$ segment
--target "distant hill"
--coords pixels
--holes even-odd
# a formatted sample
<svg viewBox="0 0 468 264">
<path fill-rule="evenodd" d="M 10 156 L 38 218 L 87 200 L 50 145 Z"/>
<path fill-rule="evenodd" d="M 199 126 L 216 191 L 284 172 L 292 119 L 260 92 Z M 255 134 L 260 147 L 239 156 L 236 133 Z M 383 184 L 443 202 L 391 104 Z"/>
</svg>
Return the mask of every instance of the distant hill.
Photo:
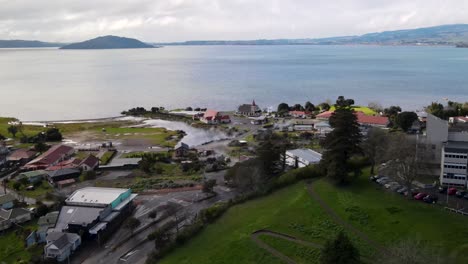
<svg viewBox="0 0 468 264">
<path fill-rule="evenodd" d="M 323 38 L 289 39 L 258 40 L 210 41 L 193 41 L 170 43 L 157 43 L 157 45 L 349 45 L 353 44 L 376 45 L 456 45 L 459 43 L 468 42 L 468 24 L 454 24 L 423 28 L 382 32 L 365 34 L 360 36 L 350 36 Z"/>
<path fill-rule="evenodd" d="M 47 47 L 59 47 L 65 45 L 61 43 L 54 43 L 44 42 L 33 40 L 34 41 L 24 40 L 0 40 L 0 48 L 26 48 Z"/>
<path fill-rule="evenodd" d="M 75 43 L 63 46 L 61 49 L 123 49 L 146 48 L 154 48 L 154 46 L 142 42 L 136 39 L 114 36 L 109 36 L 105 36 L 99 37 L 89 40 L 83 42 Z"/>
</svg>

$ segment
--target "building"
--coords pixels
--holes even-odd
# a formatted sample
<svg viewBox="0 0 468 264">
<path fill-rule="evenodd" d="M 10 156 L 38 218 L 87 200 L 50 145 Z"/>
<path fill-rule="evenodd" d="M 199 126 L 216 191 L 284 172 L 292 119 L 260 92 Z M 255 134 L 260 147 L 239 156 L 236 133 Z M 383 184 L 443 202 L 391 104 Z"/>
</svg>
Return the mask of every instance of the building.
<svg viewBox="0 0 468 264">
<path fill-rule="evenodd" d="M 200 117 L 200 121 L 207 124 L 226 124 L 231 122 L 230 116 L 228 115 L 223 115 L 219 112 L 215 110 L 206 110 L 203 115 L 203 116 Z"/>
<path fill-rule="evenodd" d="M 71 159 L 64 160 L 58 163 L 45 169 L 48 171 L 51 171 L 69 168 L 80 168 L 80 164 L 82 163 L 82 160 L 77 158 L 69 158 Z"/>
<path fill-rule="evenodd" d="M 251 123 L 251 124 L 256 125 L 262 125 L 267 123 L 268 122 L 268 118 L 265 116 L 259 116 L 257 117 L 251 117 L 249 118 Z"/>
<path fill-rule="evenodd" d="M 468 123 L 468 116 L 459 116 L 455 117 L 450 117 L 449 119 L 449 123 L 453 124 L 460 123 Z"/>
<path fill-rule="evenodd" d="M 81 244 L 81 239 L 79 235 L 72 233 L 56 232 L 52 232 L 47 235 L 46 242 L 47 243 L 44 249 L 44 254 L 46 258 L 50 258 L 55 259 L 60 262 L 67 260 L 72 254 Z"/>
<path fill-rule="evenodd" d="M 99 159 L 96 157 L 92 155 L 90 155 L 84 159 L 80 164 L 80 168 L 84 171 L 93 171 L 98 168 L 99 164 Z"/>
<path fill-rule="evenodd" d="M 28 179 L 28 182 L 32 184 L 37 183 L 41 181 L 47 176 L 47 172 L 43 170 L 34 170 L 36 171 L 32 171 L 24 172 L 20 173 L 17 177 L 18 180 L 24 178 Z"/>
<path fill-rule="evenodd" d="M 16 199 L 16 197 L 9 193 L 2 195 L 0 195 L 0 207 L 3 209 L 9 209 L 13 208 L 14 204 L 14 202 Z"/>
<path fill-rule="evenodd" d="M 87 187 L 74 191 L 65 201 L 65 205 L 61 209 L 55 226 L 48 232 L 67 232 L 76 233 L 88 238 L 93 238 L 108 234 L 114 227 L 128 216 L 133 208 L 132 201 L 137 195 L 132 193 L 130 189 Z"/>
<path fill-rule="evenodd" d="M 388 117 L 382 116 L 377 116 L 367 115 L 360 111 L 358 111 L 354 113 L 356 114 L 358 123 L 362 126 L 368 126 L 379 127 L 384 128 L 388 126 L 389 122 L 390 122 Z M 329 119 L 332 115 L 334 111 L 326 111 L 316 116 L 317 119 L 322 120 L 329 120 Z"/>
<path fill-rule="evenodd" d="M 262 112 L 262 111 L 258 105 L 256 105 L 255 100 L 251 103 L 253 104 L 243 104 L 239 106 L 237 111 L 236 113 L 237 115 L 241 115 L 249 117 L 256 117 L 261 116 Z"/>
<path fill-rule="evenodd" d="M 329 123 L 325 121 L 314 124 L 314 127 L 321 136 L 325 136 L 326 135 L 332 131 L 333 131 L 333 129 Z"/>
<path fill-rule="evenodd" d="M 295 118 L 308 118 L 306 117 L 310 114 L 304 111 L 289 111 L 289 115 Z"/>
<path fill-rule="evenodd" d="M 312 124 L 296 124 L 293 126 L 293 130 L 296 131 L 312 131 L 314 129 L 314 125 Z"/>
<path fill-rule="evenodd" d="M 175 151 L 174 155 L 177 157 L 186 157 L 188 154 L 190 150 L 190 146 L 182 142 L 179 142 L 175 147 Z"/>
<path fill-rule="evenodd" d="M 74 154 L 74 148 L 68 146 L 62 145 L 54 145 L 47 151 L 35 159 L 26 164 L 24 167 L 26 170 L 30 170 L 45 169 L 69 158 Z"/>
<path fill-rule="evenodd" d="M 9 153 L 11 154 L 7 157 L 7 161 L 11 163 L 18 163 L 21 165 L 23 165 L 27 163 L 33 159 L 37 154 L 37 152 L 35 151 L 30 150 L 26 149 L 19 149 Z"/>
<path fill-rule="evenodd" d="M 141 158 L 115 158 L 107 165 L 99 166 L 100 170 L 107 169 L 119 169 L 123 170 L 136 168 L 139 166 L 139 162 L 143 159 Z"/>
<path fill-rule="evenodd" d="M 3 140 L 0 140 L 0 167 L 1 167 L 7 163 L 7 158 L 9 153 L 9 149 L 6 146 Z"/>
<path fill-rule="evenodd" d="M 37 224 L 39 225 L 38 229 L 36 233 L 37 237 L 37 242 L 41 243 L 45 243 L 46 241 L 47 231 L 55 226 L 58 218 L 59 212 L 60 211 L 52 211 L 54 212 L 50 212 L 45 215 L 40 217 Z"/>
<path fill-rule="evenodd" d="M 287 150 L 285 154 L 286 156 L 286 164 L 292 167 L 296 168 L 300 168 L 319 163 L 321 159 L 322 155 L 322 154 L 319 153 L 310 149 L 297 149 L 293 150 Z"/>
<path fill-rule="evenodd" d="M 467 168 L 468 164 L 468 142 L 461 142 L 449 141 L 445 143 L 442 149 L 441 172 L 440 180 L 441 184 L 448 186 L 461 187 L 468 188 L 468 181 L 467 183 L 468 172 Z"/>
<path fill-rule="evenodd" d="M 81 175 L 81 171 L 79 169 L 73 168 L 66 168 L 64 169 L 60 169 L 52 171 L 48 171 L 47 173 L 47 177 L 48 181 L 52 184 L 54 184 L 60 181 L 71 179 L 75 179 L 79 177 Z"/>
<path fill-rule="evenodd" d="M 14 224 L 20 224 L 31 220 L 32 219 L 32 215 L 30 211 L 26 209 L 22 208 L 15 208 L 7 210 L 3 209 L 0 209 L 0 230 L 4 230 L 9 228 L 10 227 Z"/>
</svg>

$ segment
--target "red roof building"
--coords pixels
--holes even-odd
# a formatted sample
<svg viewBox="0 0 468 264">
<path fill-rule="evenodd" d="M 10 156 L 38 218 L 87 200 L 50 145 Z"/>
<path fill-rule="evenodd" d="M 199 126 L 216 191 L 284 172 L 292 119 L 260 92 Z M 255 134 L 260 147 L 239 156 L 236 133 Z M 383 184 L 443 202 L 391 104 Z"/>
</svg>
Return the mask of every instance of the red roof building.
<svg viewBox="0 0 468 264">
<path fill-rule="evenodd" d="M 219 112 L 215 110 L 211 110 L 209 109 L 207 110 L 206 110 L 203 116 L 203 117 L 200 118 L 200 121 L 207 124 L 219 124 L 230 123 L 231 121 L 229 115 L 223 115 Z"/>
<path fill-rule="evenodd" d="M 78 168 L 82 162 L 82 160 L 77 158 L 70 158 L 72 159 L 62 161 L 53 166 L 48 167 L 46 170 L 47 171 L 53 171 L 68 168 Z"/>
<path fill-rule="evenodd" d="M 388 117 L 380 116 L 375 116 L 367 115 L 362 112 L 358 111 L 360 112 L 355 112 L 356 115 L 358 120 L 358 123 L 362 125 L 377 126 L 385 127 L 389 124 L 389 120 Z M 324 119 L 328 120 L 330 118 L 334 111 L 326 111 L 316 116 L 317 119 Z"/>
<path fill-rule="evenodd" d="M 308 117 L 306 116 L 310 114 L 310 113 L 303 111 L 291 111 L 290 110 L 289 115 L 294 117 L 297 118 L 303 118 Z"/>
<path fill-rule="evenodd" d="M 315 117 L 318 119 L 328 120 L 330 118 L 334 111 L 326 111 L 324 112 L 319 114 Z"/>
<path fill-rule="evenodd" d="M 99 159 L 93 155 L 90 155 L 87 157 L 81 162 L 80 167 L 85 171 L 92 171 L 95 169 L 99 166 Z"/>
<path fill-rule="evenodd" d="M 14 151 L 7 157 L 7 161 L 12 162 L 19 162 L 23 164 L 27 163 L 37 155 L 37 152 L 35 151 L 30 150 L 26 149 L 19 149 Z"/>
<path fill-rule="evenodd" d="M 35 159 L 25 165 L 25 169 L 33 170 L 38 169 L 45 169 L 49 167 L 53 166 L 64 160 L 68 159 L 74 152 L 74 148 L 64 145 L 54 145 L 47 151 Z"/>
</svg>

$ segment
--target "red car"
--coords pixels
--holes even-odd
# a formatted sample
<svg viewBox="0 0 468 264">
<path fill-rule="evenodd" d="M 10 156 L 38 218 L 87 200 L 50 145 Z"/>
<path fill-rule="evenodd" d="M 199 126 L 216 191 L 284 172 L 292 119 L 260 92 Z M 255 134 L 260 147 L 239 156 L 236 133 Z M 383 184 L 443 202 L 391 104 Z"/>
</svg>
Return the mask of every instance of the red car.
<svg viewBox="0 0 468 264">
<path fill-rule="evenodd" d="M 455 188 L 449 188 L 447 191 L 448 195 L 455 195 L 457 191 L 457 189 Z"/>
<path fill-rule="evenodd" d="M 422 199 L 428 195 L 425 193 L 421 193 L 423 192 L 416 194 L 414 197 L 415 200 L 424 200 Z"/>
</svg>

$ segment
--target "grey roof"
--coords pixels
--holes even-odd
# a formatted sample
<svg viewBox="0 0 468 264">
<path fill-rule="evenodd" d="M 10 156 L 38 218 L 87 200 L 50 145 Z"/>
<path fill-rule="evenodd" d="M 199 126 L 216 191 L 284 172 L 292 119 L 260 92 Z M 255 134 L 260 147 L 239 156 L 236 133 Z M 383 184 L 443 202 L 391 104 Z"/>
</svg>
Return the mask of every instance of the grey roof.
<svg viewBox="0 0 468 264">
<path fill-rule="evenodd" d="M 445 153 L 446 152 L 461 153 L 468 153 L 468 142 L 452 141 L 448 141 L 450 142 L 447 142 L 444 148 Z"/>
<path fill-rule="evenodd" d="M 119 167 L 128 166 L 130 165 L 137 166 L 138 164 L 142 159 L 143 158 L 114 158 L 111 162 L 110 164 L 104 166 L 100 166 L 100 168 L 115 167 Z"/>
<path fill-rule="evenodd" d="M 188 150 L 189 149 L 190 149 L 188 144 L 187 144 L 183 142 L 178 142 L 180 143 L 177 143 L 174 149 L 184 148 Z"/>
<path fill-rule="evenodd" d="M 8 193 L 4 195 L 1 195 L 0 198 L 0 204 L 4 204 L 16 200 L 16 199 L 12 194 Z"/>
<path fill-rule="evenodd" d="M 10 217 L 10 210 L 0 209 L 0 219 L 8 220 Z"/>
<path fill-rule="evenodd" d="M 54 226 L 57 221 L 59 215 L 59 211 L 52 211 L 54 212 L 50 212 L 43 216 L 39 218 L 38 223 L 39 226 L 47 225 L 50 226 L 48 225 Z"/>
<path fill-rule="evenodd" d="M 57 170 L 53 171 L 50 171 L 47 173 L 49 177 L 53 178 L 65 175 L 76 174 L 80 174 L 80 170 L 75 168 L 66 168 Z"/>
<path fill-rule="evenodd" d="M 10 219 L 11 218 L 15 218 L 19 216 L 29 214 L 30 216 L 31 212 L 31 211 L 28 210 L 23 208 L 15 208 L 11 209 Z"/>
<path fill-rule="evenodd" d="M 320 161 L 322 157 L 322 154 L 319 153 L 310 149 L 297 149 L 293 150 L 290 150 L 286 151 L 288 152 L 295 156 L 311 162 L 311 163 Z"/>
<path fill-rule="evenodd" d="M 48 246 L 53 245 L 59 249 L 63 249 L 64 248 L 68 245 L 74 243 L 79 237 L 78 235 L 73 233 L 55 232 L 51 232 L 47 234 L 47 236 Z"/>
<path fill-rule="evenodd" d="M 57 222 L 54 229 L 58 231 L 66 230 L 68 228 L 68 224 L 81 225 L 86 226 L 91 223 L 98 219 L 100 214 L 105 208 L 82 207 L 72 206 L 63 206 L 58 217 Z"/>
</svg>

